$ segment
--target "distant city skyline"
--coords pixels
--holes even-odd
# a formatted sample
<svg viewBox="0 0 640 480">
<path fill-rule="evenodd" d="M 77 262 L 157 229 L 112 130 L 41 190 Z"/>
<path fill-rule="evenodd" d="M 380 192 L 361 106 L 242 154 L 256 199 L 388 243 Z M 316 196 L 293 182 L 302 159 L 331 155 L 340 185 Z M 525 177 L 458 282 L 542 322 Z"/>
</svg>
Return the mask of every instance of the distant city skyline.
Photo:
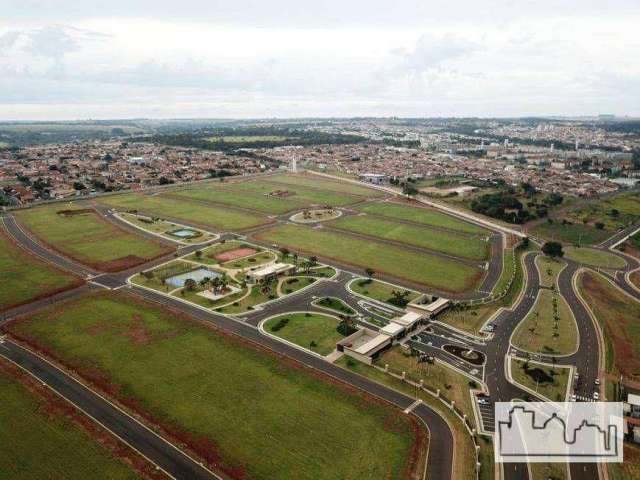
<svg viewBox="0 0 640 480">
<path fill-rule="evenodd" d="M 80 1 L 38 0 L 27 3 L 8 0 L 0 20 L 0 120 L 61 120 L 131 118 L 266 118 L 381 116 L 418 117 L 446 117 L 595 116 L 602 114 L 640 117 L 640 65 L 631 60 L 640 47 L 640 38 L 634 33 L 640 18 L 638 1 L 617 0 L 604 7 L 596 1 L 540 2 L 519 5 L 503 0 L 495 0 L 478 9 L 476 4 L 466 0 L 457 2 L 404 0 L 391 11 L 383 0 L 340 2 L 295 2 L 284 0 L 266 3 L 187 0 L 183 2 L 115 1 L 99 8 Z"/>
</svg>

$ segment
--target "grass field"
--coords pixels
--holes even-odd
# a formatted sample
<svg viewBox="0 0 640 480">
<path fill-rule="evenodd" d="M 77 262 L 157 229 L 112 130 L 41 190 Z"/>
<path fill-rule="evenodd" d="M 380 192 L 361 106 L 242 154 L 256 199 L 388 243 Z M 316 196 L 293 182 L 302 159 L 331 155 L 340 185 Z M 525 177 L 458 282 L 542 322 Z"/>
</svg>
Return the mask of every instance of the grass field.
<svg viewBox="0 0 640 480">
<path fill-rule="evenodd" d="M 219 230 L 241 230 L 268 223 L 268 219 L 262 216 L 221 206 L 207 205 L 186 200 L 180 200 L 173 197 L 169 198 L 161 195 L 126 194 L 100 198 L 100 202 L 124 210 L 138 210 L 161 217 L 171 217 L 176 220 L 192 223 Z"/>
<path fill-rule="evenodd" d="M 551 479 L 556 480 L 565 480 L 569 478 L 567 471 L 567 464 L 563 463 L 530 463 L 531 475 L 531 480 L 547 480 Z"/>
<path fill-rule="evenodd" d="M 588 265 L 596 267 L 616 269 L 621 269 L 625 267 L 626 263 L 624 259 L 611 253 L 589 248 L 577 248 L 572 246 L 564 247 L 565 256 L 566 258 Z"/>
<path fill-rule="evenodd" d="M 262 326 L 266 331 L 279 337 L 324 356 L 326 356 L 334 350 L 337 342 L 344 337 L 336 330 L 340 320 L 333 316 L 316 313 L 292 313 L 290 314 L 284 314 L 270 319 Z"/>
<path fill-rule="evenodd" d="M 625 193 L 612 197 L 593 201 L 575 208 L 568 213 L 568 218 L 576 222 L 586 222 L 591 225 L 601 221 L 610 234 L 618 229 L 640 220 L 640 195 L 637 193 Z"/>
<path fill-rule="evenodd" d="M 461 292 L 474 289 L 482 275 L 480 270 L 471 266 L 433 255 L 410 252 L 398 247 L 352 237 L 336 232 L 331 232 L 293 225 L 283 225 L 260 232 L 257 236 L 262 240 L 289 247 L 291 249 L 332 259 L 362 268 L 369 267 L 378 272 L 382 272 L 401 279 L 446 291 Z"/>
<path fill-rule="evenodd" d="M 525 386 L 552 401 L 565 401 L 570 372 L 570 368 L 557 366 L 553 367 L 532 361 L 525 361 L 518 359 L 510 358 L 511 373 L 513 380 L 521 385 Z"/>
<path fill-rule="evenodd" d="M 374 237 L 385 240 L 390 240 L 429 249 L 451 255 L 476 260 L 486 260 L 489 254 L 489 243 L 479 238 L 472 238 L 438 230 L 405 223 L 396 222 L 392 220 L 367 215 L 365 216 L 352 216 L 342 217 L 329 223 L 330 226 L 344 230 Z"/>
<path fill-rule="evenodd" d="M 214 257 L 222 253 L 241 248 L 254 248 L 258 251 L 258 248 L 239 242 L 231 240 L 233 241 L 227 241 L 215 243 L 200 250 L 202 253 L 199 258 L 195 252 L 185 257 L 187 260 L 196 261 L 204 264 L 215 265 L 221 263 Z"/>
<path fill-rule="evenodd" d="M 579 283 L 580 293 L 585 298 L 602 327 L 604 334 L 606 346 L 606 371 L 617 376 L 621 374 L 635 381 L 640 381 L 640 324 L 637 320 L 640 316 L 640 303 L 634 301 L 602 277 L 592 272 L 587 272 L 580 276 Z"/>
<path fill-rule="evenodd" d="M 472 441 L 457 417 L 441 402 L 425 392 L 417 392 L 418 396 L 426 404 L 435 410 L 447 421 L 453 432 L 455 447 L 455 452 L 452 479 L 468 479 L 475 478 L 475 448 Z M 416 397 L 416 389 L 405 382 L 395 378 L 388 374 L 373 367 L 344 356 L 334 363 L 379 383 L 391 387 L 412 397 Z M 490 469 L 493 470 L 493 460 L 490 464 Z"/>
<path fill-rule="evenodd" d="M 81 283 L 79 279 L 48 264 L 31 255 L 13 243 L 0 226 L 0 280 L 4 287 L 0 289 L 0 310 L 6 309 L 71 287 Z"/>
<path fill-rule="evenodd" d="M 242 269 L 259 266 L 275 260 L 277 259 L 277 254 L 269 251 L 262 251 L 250 256 L 229 261 L 221 264 L 222 267 L 230 269 Z"/>
<path fill-rule="evenodd" d="M 542 285 L 546 287 L 540 290 L 533 308 L 519 324 L 516 329 L 512 338 L 512 343 L 517 347 L 524 350 L 537 353 L 564 355 L 573 353 L 578 348 L 578 333 L 577 326 L 568 304 L 558 292 L 556 286 L 557 276 L 564 266 L 564 262 L 555 261 L 543 256 L 537 256 L 536 262 Z"/>
<path fill-rule="evenodd" d="M 407 465 L 425 456 L 425 451 L 415 452 L 417 425 L 400 411 L 363 396 L 356 391 L 337 384 L 230 336 L 226 336 L 123 294 L 101 293 L 57 305 L 7 327 L 15 334 L 54 353 L 60 360 L 79 374 L 172 431 L 173 435 L 230 477 L 260 479 L 287 478 L 325 480 L 340 478 L 376 479 L 385 478 L 408 478 Z"/>
<path fill-rule="evenodd" d="M 415 291 L 395 286 L 375 280 L 363 279 L 356 280 L 350 284 L 350 288 L 355 292 L 373 299 L 386 303 L 397 306 L 401 305 L 395 305 L 393 293 L 394 290 L 407 291 L 410 293 L 405 299 L 409 302 L 419 297 L 420 293 Z"/>
<path fill-rule="evenodd" d="M 285 185 L 301 187 L 305 187 L 309 189 L 315 189 L 323 191 L 328 191 L 356 195 L 363 197 L 378 197 L 383 195 L 380 191 L 351 183 L 337 180 L 334 180 L 312 175 L 298 175 L 289 174 L 269 177 L 269 182 L 281 185 Z"/>
<path fill-rule="evenodd" d="M 17 379 L 15 375 L 23 375 L 16 370 L 14 371 L 4 359 L 0 359 L 0 396 L 1 400 L 0 415 L 0 466 L 0 479 L 9 480 L 54 479 L 83 480 L 91 478 L 117 479 L 122 480 L 139 478 L 131 468 L 98 443 L 84 430 L 69 419 L 69 408 L 66 403 L 56 398 L 42 397 Z"/>
<path fill-rule="evenodd" d="M 348 316 L 352 316 L 357 313 L 343 301 L 341 299 L 333 297 L 322 297 L 315 302 L 317 306 L 329 309 L 334 311 L 339 314 Z"/>
<path fill-rule="evenodd" d="M 461 232 L 473 234 L 487 234 L 488 232 L 480 227 L 429 208 L 425 208 L 408 206 L 393 202 L 376 202 L 359 207 L 359 210 L 374 215 L 378 215 L 386 217 L 414 222 L 420 224 L 445 228 Z"/>
<path fill-rule="evenodd" d="M 68 207 L 62 204 L 55 204 L 16 212 L 17 219 L 37 236 L 53 248 L 76 260 L 99 270 L 115 271 L 136 265 L 172 251 L 160 244 L 120 229 L 102 218 L 94 211 Z M 73 213 L 65 215 L 58 213 L 66 210 Z"/>
<path fill-rule="evenodd" d="M 225 184 L 211 184 L 178 190 L 170 194 L 183 198 L 216 203 L 255 210 L 269 214 L 281 214 L 293 210 L 316 205 L 344 206 L 362 200 L 363 197 L 327 190 L 319 190 L 307 188 L 303 186 L 285 186 L 264 180 L 255 180 Z M 270 193 L 284 190 L 288 192 L 287 196 L 279 197 Z"/>
<path fill-rule="evenodd" d="M 624 463 L 611 463 L 607 464 L 609 477 L 610 480 L 635 480 L 640 478 L 640 446 L 634 444 L 630 442 L 625 442 L 623 455 L 624 459 Z"/>
<path fill-rule="evenodd" d="M 197 236 L 184 238 L 180 238 L 170 234 L 169 232 L 184 228 L 170 222 L 159 220 L 150 220 L 145 217 L 141 217 L 136 215 L 126 213 L 122 213 L 121 216 L 126 220 L 138 227 L 144 230 L 160 235 L 165 238 L 174 241 L 178 240 L 184 243 L 191 244 L 203 243 L 215 239 L 214 234 L 189 227 L 188 230 L 193 230 L 199 234 Z"/>
<path fill-rule="evenodd" d="M 557 241 L 568 244 L 584 246 L 585 245 L 593 245 L 598 244 L 605 240 L 612 235 L 612 232 L 597 229 L 592 226 L 579 223 L 568 224 L 564 225 L 559 221 L 556 220 L 551 224 L 544 222 L 534 227 L 530 233 L 538 237 L 553 241 Z"/>
</svg>

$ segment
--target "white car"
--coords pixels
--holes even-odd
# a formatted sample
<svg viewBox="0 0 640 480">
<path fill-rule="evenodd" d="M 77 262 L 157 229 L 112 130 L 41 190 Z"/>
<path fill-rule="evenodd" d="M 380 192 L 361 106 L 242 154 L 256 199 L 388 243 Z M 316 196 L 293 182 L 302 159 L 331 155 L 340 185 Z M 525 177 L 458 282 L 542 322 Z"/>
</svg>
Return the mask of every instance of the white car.
<svg viewBox="0 0 640 480">
<path fill-rule="evenodd" d="M 600 384 L 600 380 L 597 378 L 596 377 L 594 384 L 597 386 L 601 385 Z"/>
<path fill-rule="evenodd" d="M 487 405 L 489 404 L 488 400 L 487 400 L 483 398 L 479 398 L 478 400 L 478 404 L 483 405 Z"/>
<path fill-rule="evenodd" d="M 575 393 L 573 395 L 572 393 L 570 400 L 571 402 L 575 402 L 577 401 L 577 397 Z"/>
<path fill-rule="evenodd" d="M 598 392 L 594 392 L 593 395 L 593 399 L 595 400 L 599 400 L 599 394 Z"/>
</svg>

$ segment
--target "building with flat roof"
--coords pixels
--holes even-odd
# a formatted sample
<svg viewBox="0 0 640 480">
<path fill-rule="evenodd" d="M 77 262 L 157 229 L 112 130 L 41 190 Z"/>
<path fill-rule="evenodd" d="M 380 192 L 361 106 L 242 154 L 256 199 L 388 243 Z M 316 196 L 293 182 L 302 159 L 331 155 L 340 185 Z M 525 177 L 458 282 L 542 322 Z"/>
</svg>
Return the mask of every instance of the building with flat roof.
<svg viewBox="0 0 640 480">
<path fill-rule="evenodd" d="M 391 336 L 366 328 L 361 328 L 354 333 L 338 342 L 336 346 L 337 350 L 344 353 L 344 354 L 364 363 L 370 365 L 383 351 L 391 346 L 393 340 Z"/>
<path fill-rule="evenodd" d="M 295 265 L 284 263 L 274 263 L 272 264 L 256 268 L 247 272 L 245 278 L 248 283 L 262 283 L 273 278 L 291 273 L 295 270 Z"/>
<path fill-rule="evenodd" d="M 448 299 L 440 297 L 435 297 L 425 294 L 410 302 L 407 306 L 407 311 L 418 313 L 431 318 L 435 316 L 439 313 L 444 310 L 450 305 L 451 301 Z"/>
</svg>

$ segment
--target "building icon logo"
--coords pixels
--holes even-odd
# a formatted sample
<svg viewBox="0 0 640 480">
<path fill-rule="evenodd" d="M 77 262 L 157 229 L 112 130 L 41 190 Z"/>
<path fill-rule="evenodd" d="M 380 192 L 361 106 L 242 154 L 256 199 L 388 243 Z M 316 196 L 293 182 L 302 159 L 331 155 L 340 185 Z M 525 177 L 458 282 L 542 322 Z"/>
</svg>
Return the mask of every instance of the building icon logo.
<svg viewBox="0 0 640 480">
<path fill-rule="evenodd" d="M 590 402 L 586 403 L 566 402 L 497 402 L 495 406 L 495 423 L 496 441 L 495 456 L 497 462 L 622 462 L 623 452 L 623 411 L 621 402 Z"/>
</svg>

